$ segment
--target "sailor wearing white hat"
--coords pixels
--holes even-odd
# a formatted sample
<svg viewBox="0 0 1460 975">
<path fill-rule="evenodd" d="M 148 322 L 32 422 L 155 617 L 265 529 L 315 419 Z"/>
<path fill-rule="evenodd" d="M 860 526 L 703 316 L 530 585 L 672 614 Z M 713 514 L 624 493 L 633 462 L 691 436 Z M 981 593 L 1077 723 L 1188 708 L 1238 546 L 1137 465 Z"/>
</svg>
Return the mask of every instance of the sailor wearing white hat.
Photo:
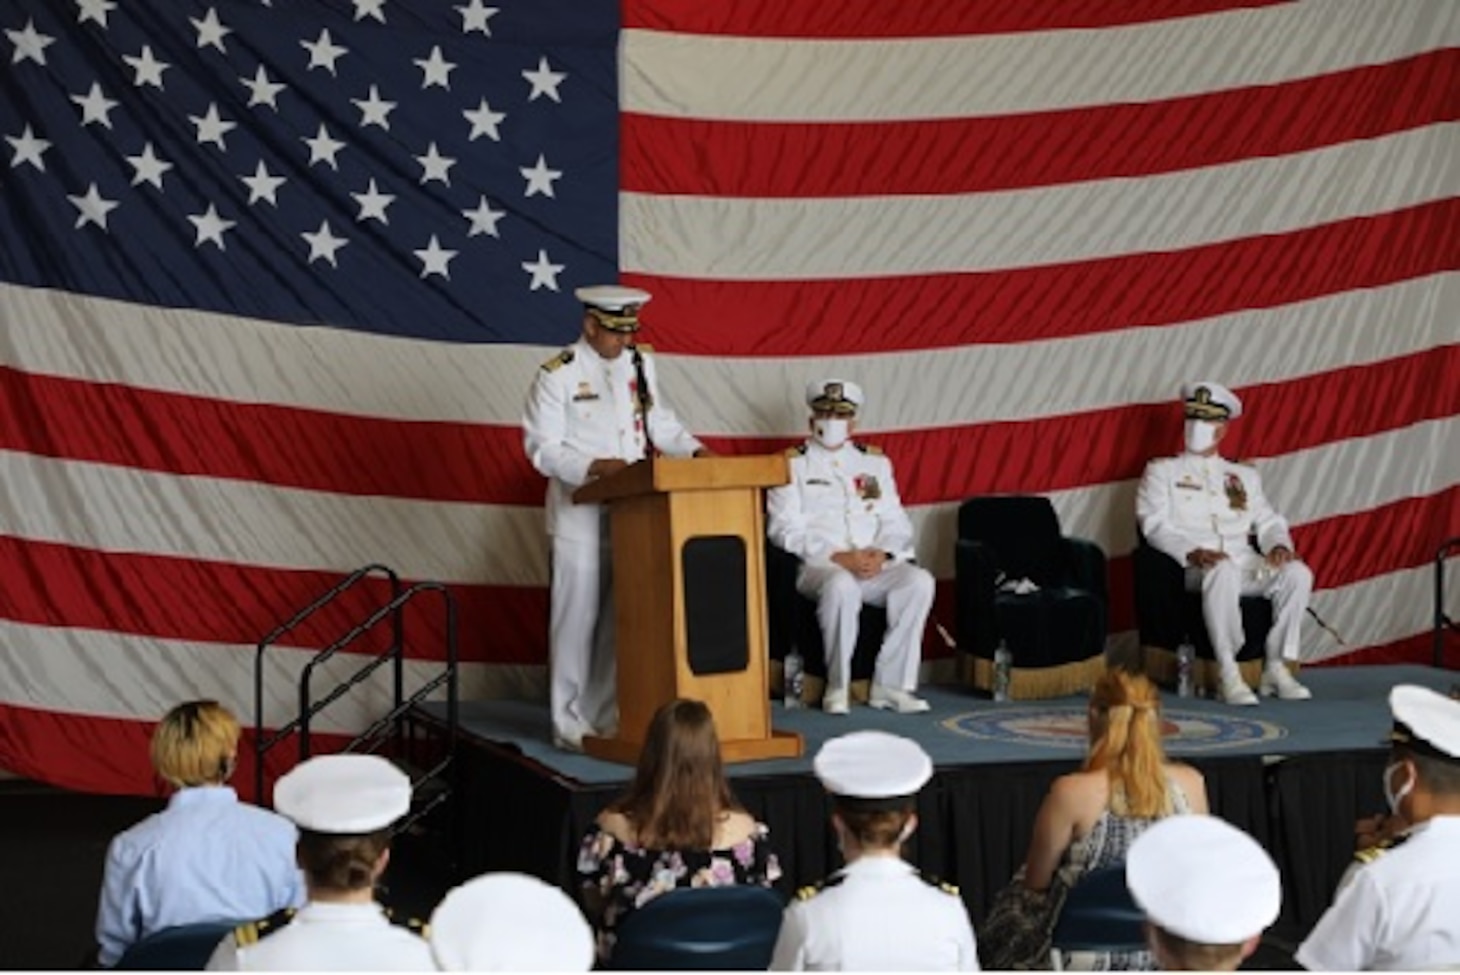
<svg viewBox="0 0 1460 975">
<path fill-rule="evenodd" d="M 390 827 L 409 810 L 412 792 L 410 779 L 386 759 L 374 755 L 340 754 L 307 759 L 277 781 L 274 792 L 275 808 L 301 830 L 296 855 L 305 877 L 308 900 L 304 907 L 240 926 L 220 943 L 206 967 L 210 970 L 295 971 L 423 971 L 434 967 L 429 947 L 418 931 L 420 924 L 394 922 L 372 896 L 389 860 Z"/>
<path fill-rule="evenodd" d="M 929 710 L 926 702 L 915 696 L 923 635 L 935 592 L 933 575 L 913 562 L 914 529 L 899 497 L 891 461 L 877 448 L 852 441 L 857 411 L 865 403 L 861 386 L 841 378 L 813 381 L 806 389 L 812 437 L 788 452 L 790 483 L 767 492 L 768 536 L 774 544 L 801 559 L 796 589 L 819 603 L 817 613 L 825 649 L 827 682 L 822 708 L 832 714 L 848 714 L 851 661 L 857 642 L 862 604 L 887 607 L 888 628 L 876 661 L 869 704 L 876 708 L 912 713 Z"/>
<path fill-rule="evenodd" d="M 590 971 L 595 955 L 593 932 L 575 902 L 560 889 L 529 875 L 508 872 L 483 874 L 451 890 L 432 913 L 429 928 L 431 950 L 441 971 Z"/>
<path fill-rule="evenodd" d="M 802 889 L 786 910 L 770 966 L 772 970 L 972 971 L 979 968 L 973 929 L 957 889 L 922 875 L 901 857 L 901 846 L 917 828 L 916 796 L 934 772 L 928 754 L 912 740 L 878 731 L 860 731 L 828 740 L 815 755 L 814 771 L 833 799 L 832 823 L 847 865 L 816 886 Z"/>
<path fill-rule="evenodd" d="M 1163 819 L 1151 826 L 1132 843 L 1126 858 L 1126 877 L 1131 896 L 1148 917 L 1151 948 L 1163 970 L 1236 970 L 1242 960 L 1253 953 L 1264 930 L 1279 917 L 1282 897 L 1280 872 L 1268 853 L 1249 835 L 1217 817 L 1184 814 Z"/>
<path fill-rule="evenodd" d="M 646 346 L 635 346 L 640 310 L 651 298 L 649 291 L 607 284 L 579 289 L 574 294 L 585 305 L 580 339 L 542 364 L 528 395 L 523 419 L 525 452 L 533 466 L 549 479 L 546 500 L 546 528 L 552 540 L 549 654 L 551 712 L 554 741 L 559 747 L 579 751 L 584 734 L 611 734 L 617 725 L 610 549 L 605 512 L 600 504 L 573 505 L 571 494 L 584 483 L 614 473 L 648 455 L 650 442 L 662 454 L 677 456 L 701 455 L 707 451 L 663 402 L 654 359 Z"/>
<path fill-rule="evenodd" d="M 1391 809 L 1412 825 L 1385 849 L 1354 872 L 1297 952 L 1296 959 L 1308 970 L 1413 970 L 1460 967 L 1460 702 L 1430 689 L 1414 685 L 1398 685 L 1390 691 L 1390 704 L 1394 722 L 1383 786 Z"/>
<path fill-rule="evenodd" d="M 1242 401 L 1229 388 L 1212 381 L 1197 381 L 1183 386 L 1186 451 L 1178 456 L 1153 460 L 1147 465 L 1138 489 L 1137 512 L 1141 534 L 1150 545 L 1187 568 L 1187 589 L 1202 593 L 1203 614 L 1220 671 L 1219 697 L 1230 705 L 1256 705 L 1257 698 L 1241 677 L 1235 658 L 1245 641 L 1240 604 L 1242 595 L 1261 594 L 1273 601 L 1274 621 L 1267 639 L 1260 691 L 1287 700 L 1308 699 L 1311 692 L 1291 675 L 1285 662 L 1298 659 L 1301 627 L 1313 585 L 1312 571 L 1297 558 L 1287 522 L 1268 501 L 1255 468 L 1225 460 L 1218 451 L 1231 422 L 1242 415 Z M 1248 540 L 1255 534 L 1258 552 Z"/>
</svg>

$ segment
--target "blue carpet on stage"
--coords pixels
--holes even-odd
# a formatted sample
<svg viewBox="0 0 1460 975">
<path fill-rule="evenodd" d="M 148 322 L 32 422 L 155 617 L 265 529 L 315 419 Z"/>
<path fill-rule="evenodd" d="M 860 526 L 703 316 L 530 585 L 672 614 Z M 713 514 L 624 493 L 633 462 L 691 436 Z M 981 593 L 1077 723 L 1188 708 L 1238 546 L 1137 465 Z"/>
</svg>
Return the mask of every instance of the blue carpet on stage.
<svg viewBox="0 0 1460 975">
<path fill-rule="evenodd" d="M 1258 707 L 1234 708 L 1206 699 L 1163 697 L 1167 751 L 1176 756 L 1286 755 L 1379 748 L 1392 723 L 1386 702 L 1389 689 L 1397 683 L 1418 683 L 1446 693 L 1460 680 L 1458 673 L 1416 665 L 1306 668 L 1301 678 L 1314 692 L 1314 700 L 1293 703 L 1264 698 Z M 1085 744 L 1085 698 L 1078 696 L 1040 701 L 998 703 L 957 687 L 928 687 L 919 692 L 933 705 L 930 713 L 902 716 L 855 705 L 850 715 L 837 718 L 812 709 L 790 710 L 773 703 L 773 726 L 803 734 L 806 752 L 802 758 L 737 763 L 728 767 L 732 777 L 809 773 L 814 752 L 827 738 L 856 729 L 881 729 L 917 739 L 939 766 L 1079 759 Z M 513 747 L 560 775 L 591 786 L 628 780 L 628 767 L 560 751 L 551 745 L 547 710 L 541 703 L 497 700 L 460 703 L 461 730 L 472 737 Z M 438 717 L 444 714 L 444 704 L 428 704 L 423 707 Z"/>
</svg>

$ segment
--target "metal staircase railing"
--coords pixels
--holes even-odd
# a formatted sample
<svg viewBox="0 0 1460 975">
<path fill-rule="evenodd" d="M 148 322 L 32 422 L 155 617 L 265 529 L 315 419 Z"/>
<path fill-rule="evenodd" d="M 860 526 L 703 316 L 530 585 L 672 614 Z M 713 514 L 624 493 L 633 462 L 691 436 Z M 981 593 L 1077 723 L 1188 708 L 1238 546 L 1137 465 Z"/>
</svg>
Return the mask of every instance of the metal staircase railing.
<svg viewBox="0 0 1460 975">
<path fill-rule="evenodd" d="M 429 768 L 406 768 L 412 777 L 415 800 L 410 814 L 395 826 L 395 832 L 402 832 L 457 794 L 455 751 L 459 704 L 456 606 L 451 592 L 440 582 L 423 582 L 404 589 L 398 575 L 385 565 L 373 564 L 354 571 L 257 643 L 254 670 L 255 716 L 256 799 L 262 803 L 265 792 L 265 755 L 293 738 L 297 741 L 299 762 L 313 753 L 312 723 L 316 716 L 389 664 L 392 669 L 391 706 L 343 748 L 346 752 L 380 753 L 404 765 L 408 746 L 404 730 L 406 717 L 410 709 L 444 687 L 446 696 L 445 727 Z M 267 651 L 302 623 L 368 578 L 382 576 L 389 581 L 390 598 L 313 657 L 304 665 L 298 680 L 298 716 L 268 735 L 265 731 L 264 670 Z M 429 598 L 432 593 L 441 599 L 447 657 L 440 671 L 409 694 L 405 694 L 405 606 L 414 599 Z M 316 698 L 313 685 L 316 670 L 384 622 L 390 626 L 390 646 L 366 660 L 331 689 Z"/>
<path fill-rule="evenodd" d="M 1433 653 L 1433 666 L 1442 669 L 1445 665 L 1445 635 L 1447 629 L 1460 635 L 1460 623 L 1447 614 L 1444 607 L 1445 589 L 1445 565 L 1447 558 L 1460 553 L 1460 535 L 1443 542 L 1437 551 L 1435 562 L 1434 584 Z"/>
</svg>

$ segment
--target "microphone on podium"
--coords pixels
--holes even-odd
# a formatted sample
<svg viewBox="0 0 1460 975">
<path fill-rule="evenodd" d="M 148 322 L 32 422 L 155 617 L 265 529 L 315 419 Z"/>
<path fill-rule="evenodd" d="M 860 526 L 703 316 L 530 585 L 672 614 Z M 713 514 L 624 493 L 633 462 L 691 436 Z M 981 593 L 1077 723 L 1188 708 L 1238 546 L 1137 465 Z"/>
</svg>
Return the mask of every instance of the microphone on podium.
<svg viewBox="0 0 1460 975">
<path fill-rule="evenodd" d="M 645 457 L 653 457 L 657 452 L 650 429 L 649 415 L 652 404 L 652 398 L 648 387 L 643 356 L 636 342 L 629 347 L 636 380 L 636 394 L 646 444 Z"/>
</svg>

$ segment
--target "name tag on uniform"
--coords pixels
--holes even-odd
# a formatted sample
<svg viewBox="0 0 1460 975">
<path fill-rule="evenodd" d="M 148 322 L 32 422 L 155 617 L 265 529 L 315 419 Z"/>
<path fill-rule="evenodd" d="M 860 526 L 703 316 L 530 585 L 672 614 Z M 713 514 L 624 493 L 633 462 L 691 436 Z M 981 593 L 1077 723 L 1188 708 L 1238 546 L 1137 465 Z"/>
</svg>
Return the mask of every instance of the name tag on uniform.
<svg viewBox="0 0 1460 975">
<path fill-rule="evenodd" d="M 1173 486 L 1178 489 L 1185 490 L 1202 491 L 1202 485 L 1194 479 L 1188 476 L 1184 477 Z"/>
<path fill-rule="evenodd" d="M 832 484 L 829 480 L 818 478 L 810 478 L 805 482 L 809 486 L 829 486 Z"/>
</svg>

